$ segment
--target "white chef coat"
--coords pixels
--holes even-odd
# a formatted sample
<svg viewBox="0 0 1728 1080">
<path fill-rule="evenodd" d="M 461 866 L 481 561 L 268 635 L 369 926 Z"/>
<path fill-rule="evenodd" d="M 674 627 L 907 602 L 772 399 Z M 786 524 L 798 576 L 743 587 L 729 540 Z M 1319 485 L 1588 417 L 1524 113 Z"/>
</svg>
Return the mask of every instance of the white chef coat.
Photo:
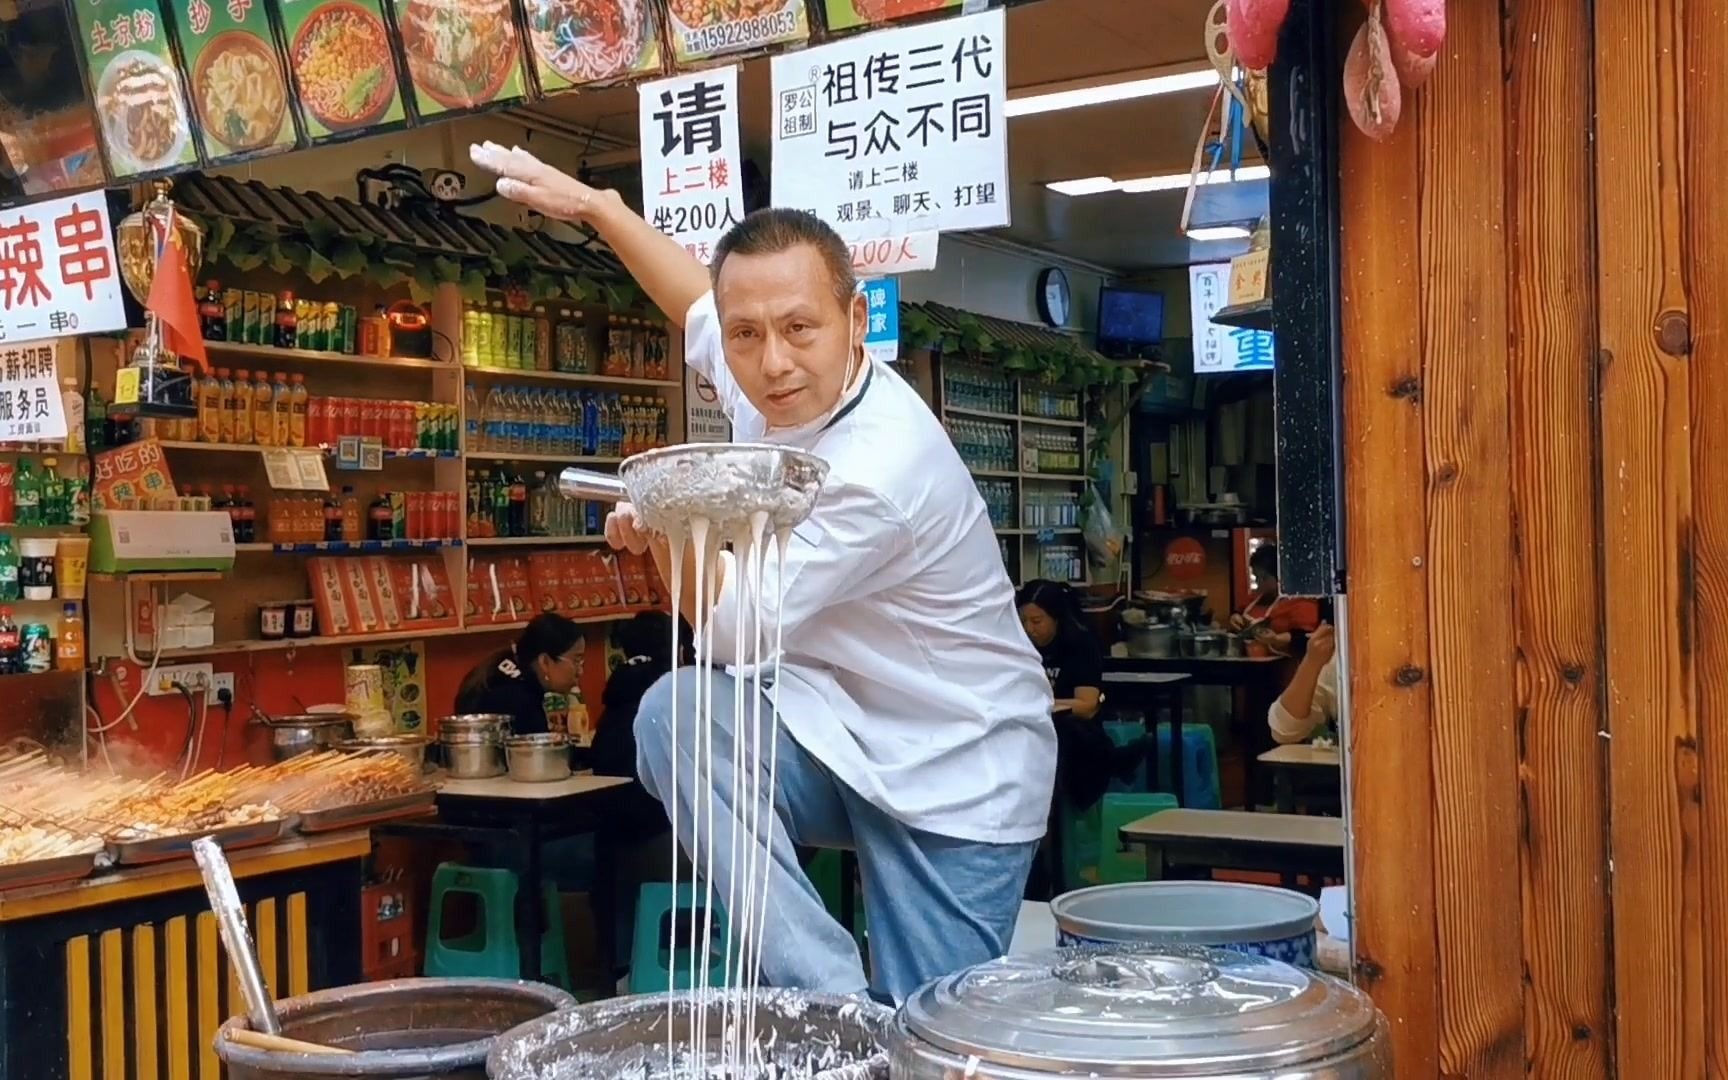
<svg viewBox="0 0 1728 1080">
<path fill-rule="evenodd" d="M 1282 697 L 1275 699 L 1269 710 L 1268 719 L 1273 737 L 1277 743 L 1294 743 L 1305 742 L 1322 726 L 1335 718 L 1338 710 L 1338 694 L 1336 654 L 1321 669 L 1317 676 L 1308 716 L 1298 718 L 1283 706 Z"/>
<path fill-rule="evenodd" d="M 985 503 L 940 423 L 913 389 L 887 365 L 874 365 L 858 381 L 845 410 L 803 426 L 770 430 L 733 378 L 725 360 L 715 302 L 711 293 L 693 305 L 686 323 L 686 361 L 713 382 L 738 440 L 771 442 L 806 450 L 828 461 L 831 469 L 811 516 L 795 529 L 786 554 L 784 602 L 778 615 L 784 650 L 778 687 L 781 721 L 800 745 L 854 791 L 909 827 L 964 840 L 1006 843 L 1034 842 L 1046 831 L 1057 753 L 1051 691 L 1038 654 L 1023 632 Z M 736 641 L 740 567 L 729 562 L 711 624 L 715 660 L 733 665 L 749 661 L 755 640 Z M 777 558 L 770 553 L 765 578 L 766 608 L 778 602 Z"/>
</svg>

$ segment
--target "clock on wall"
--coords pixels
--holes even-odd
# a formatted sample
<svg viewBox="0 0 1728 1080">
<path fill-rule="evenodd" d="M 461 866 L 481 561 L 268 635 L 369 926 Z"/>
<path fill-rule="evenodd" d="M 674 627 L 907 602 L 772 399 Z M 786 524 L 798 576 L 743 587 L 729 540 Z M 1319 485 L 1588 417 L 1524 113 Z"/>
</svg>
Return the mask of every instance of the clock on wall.
<svg viewBox="0 0 1728 1080">
<path fill-rule="evenodd" d="M 1059 268 L 1052 267 L 1041 271 L 1038 280 L 1037 305 L 1040 316 L 1050 327 L 1060 328 L 1066 326 L 1072 311 L 1070 285 L 1065 272 Z"/>
</svg>

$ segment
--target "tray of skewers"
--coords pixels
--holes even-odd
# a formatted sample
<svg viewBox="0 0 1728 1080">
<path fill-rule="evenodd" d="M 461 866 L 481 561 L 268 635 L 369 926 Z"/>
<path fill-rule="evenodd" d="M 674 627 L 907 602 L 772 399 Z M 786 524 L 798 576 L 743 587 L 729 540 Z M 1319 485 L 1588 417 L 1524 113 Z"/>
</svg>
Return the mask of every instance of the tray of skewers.
<svg viewBox="0 0 1728 1080">
<path fill-rule="evenodd" d="M 267 793 L 271 803 L 295 815 L 299 832 L 313 834 L 362 827 L 429 814 L 434 810 L 436 793 L 416 767 L 394 752 L 357 752 L 333 751 L 301 755 L 275 766 Z"/>
</svg>

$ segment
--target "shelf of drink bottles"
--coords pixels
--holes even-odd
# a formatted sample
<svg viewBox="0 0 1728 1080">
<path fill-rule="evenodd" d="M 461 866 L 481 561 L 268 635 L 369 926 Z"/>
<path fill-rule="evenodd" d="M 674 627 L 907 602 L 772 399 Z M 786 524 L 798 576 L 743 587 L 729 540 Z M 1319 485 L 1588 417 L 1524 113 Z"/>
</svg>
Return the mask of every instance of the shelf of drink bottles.
<svg viewBox="0 0 1728 1080">
<path fill-rule="evenodd" d="M 544 546 L 592 544 L 606 544 L 605 535 L 595 534 L 580 535 L 552 536 L 481 536 L 467 538 L 466 543 L 470 548 L 487 547 Z"/>
<path fill-rule="evenodd" d="M 513 451 L 468 451 L 465 458 L 475 461 L 554 463 L 574 465 L 616 465 L 625 460 L 622 456 L 576 455 L 556 453 L 533 453 Z"/>
<path fill-rule="evenodd" d="M 458 370 L 459 366 L 455 362 L 421 358 L 373 356 L 338 352 L 205 340 L 206 351 L 213 355 L 281 363 L 340 364 L 394 368 L 400 370 L 416 369 L 429 370 Z"/>
<path fill-rule="evenodd" d="M 167 450 L 225 453 L 239 453 L 262 454 L 279 447 L 263 445 L 198 442 L 178 440 L 158 440 L 158 445 Z M 384 447 L 381 455 L 388 460 L 418 460 L 459 459 L 463 454 L 457 450 L 439 450 L 423 448 L 400 448 Z M 327 457 L 336 457 L 339 448 L 332 446 L 289 446 L 281 449 L 308 449 L 319 450 Z"/>
<path fill-rule="evenodd" d="M 277 554 L 373 554 L 401 551 L 423 551 L 463 547 L 464 540 L 457 538 L 411 540 L 299 541 L 236 543 L 235 550 L 240 553 L 265 552 Z"/>
<path fill-rule="evenodd" d="M 472 367 L 464 366 L 461 370 L 467 376 L 585 385 L 643 387 L 674 387 L 681 384 L 676 380 L 659 379 L 512 368 Z"/>
</svg>

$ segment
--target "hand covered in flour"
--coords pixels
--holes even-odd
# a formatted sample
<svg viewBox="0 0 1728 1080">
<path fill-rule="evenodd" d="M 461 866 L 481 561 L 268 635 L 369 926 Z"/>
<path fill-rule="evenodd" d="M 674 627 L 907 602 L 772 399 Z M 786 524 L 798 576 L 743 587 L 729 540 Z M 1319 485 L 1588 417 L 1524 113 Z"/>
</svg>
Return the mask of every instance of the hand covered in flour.
<svg viewBox="0 0 1728 1080">
<path fill-rule="evenodd" d="M 585 222 L 603 198 L 616 197 L 614 192 L 602 192 L 541 161 L 532 154 L 518 147 L 506 148 L 488 141 L 483 144 L 471 144 L 470 157 L 476 165 L 498 177 L 495 190 L 502 197 L 521 203 L 554 219 L 575 222 Z"/>
<path fill-rule="evenodd" d="M 630 502 L 619 502 L 607 516 L 604 527 L 604 535 L 609 545 L 616 550 L 622 550 L 638 555 L 647 551 L 654 533 L 641 520 Z"/>
</svg>

